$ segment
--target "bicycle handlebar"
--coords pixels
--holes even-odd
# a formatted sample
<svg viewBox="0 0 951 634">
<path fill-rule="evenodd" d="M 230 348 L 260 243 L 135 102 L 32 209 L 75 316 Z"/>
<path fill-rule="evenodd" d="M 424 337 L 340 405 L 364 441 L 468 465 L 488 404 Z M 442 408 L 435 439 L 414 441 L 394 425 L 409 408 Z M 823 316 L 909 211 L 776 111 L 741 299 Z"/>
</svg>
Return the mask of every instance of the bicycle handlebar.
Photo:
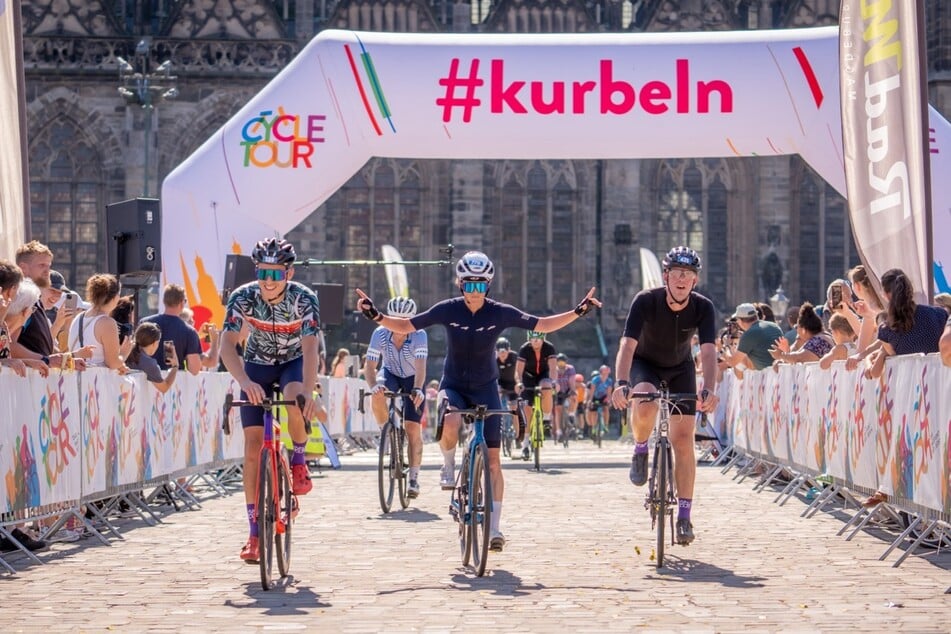
<svg viewBox="0 0 951 634">
<path fill-rule="evenodd" d="M 225 396 L 223 411 L 223 421 L 222 426 L 225 434 L 230 435 L 231 430 L 230 426 L 229 411 L 232 407 L 254 406 L 266 409 L 271 409 L 281 406 L 291 406 L 295 405 L 303 412 L 305 398 L 303 394 L 298 394 L 295 400 L 274 400 L 266 397 L 261 403 L 253 403 L 247 400 L 241 400 L 235 399 L 233 394 L 229 393 Z M 305 427 L 309 436 L 311 429 L 310 421 L 305 420 Z"/>
<path fill-rule="evenodd" d="M 365 388 L 361 388 L 359 392 L 358 406 L 358 410 L 361 414 L 365 413 L 365 398 L 372 396 L 375 392 L 372 390 L 366 390 Z M 392 400 L 398 397 L 412 397 L 412 393 L 400 392 L 393 392 L 387 389 L 384 389 L 383 394 L 384 397 Z"/>
<path fill-rule="evenodd" d="M 672 393 L 664 391 L 640 392 L 626 391 L 625 396 L 630 399 L 641 399 L 649 401 L 660 400 L 666 400 L 671 402 L 682 401 L 699 401 L 700 397 L 695 393 Z"/>
</svg>

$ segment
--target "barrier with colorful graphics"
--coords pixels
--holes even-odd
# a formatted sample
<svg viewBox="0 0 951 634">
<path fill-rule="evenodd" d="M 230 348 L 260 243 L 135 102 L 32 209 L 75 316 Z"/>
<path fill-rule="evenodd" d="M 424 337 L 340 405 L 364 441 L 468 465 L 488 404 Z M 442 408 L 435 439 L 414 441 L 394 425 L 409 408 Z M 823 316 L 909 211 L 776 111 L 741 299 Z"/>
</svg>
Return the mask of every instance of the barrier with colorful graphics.
<svg viewBox="0 0 951 634">
<path fill-rule="evenodd" d="M 746 372 L 743 379 L 731 382 L 725 416 L 732 425 L 733 446 L 773 462 L 788 465 L 806 474 L 828 474 L 848 487 L 883 491 L 899 506 L 903 504 L 948 514 L 951 510 L 951 372 L 936 355 L 909 355 L 889 359 L 881 379 L 866 380 L 860 371 L 845 371 L 844 362 L 837 362 L 827 371 L 814 364 L 783 365 L 778 373 L 770 369 Z"/>
</svg>

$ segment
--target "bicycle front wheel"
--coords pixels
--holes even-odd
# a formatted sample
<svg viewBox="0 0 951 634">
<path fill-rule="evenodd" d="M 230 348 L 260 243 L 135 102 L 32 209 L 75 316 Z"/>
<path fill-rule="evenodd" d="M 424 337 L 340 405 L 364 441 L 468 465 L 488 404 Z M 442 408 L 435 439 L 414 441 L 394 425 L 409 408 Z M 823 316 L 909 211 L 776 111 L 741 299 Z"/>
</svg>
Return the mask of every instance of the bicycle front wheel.
<svg viewBox="0 0 951 634">
<path fill-rule="evenodd" d="M 404 429 L 397 429 L 394 425 L 393 430 L 394 441 L 393 444 L 393 466 L 391 470 L 392 476 L 396 479 L 400 503 L 402 509 L 406 509 L 409 504 L 408 492 L 407 455 L 407 441 Z"/>
<path fill-rule="evenodd" d="M 273 561 L 276 511 L 275 506 L 274 457 L 271 451 L 266 450 L 261 453 L 258 473 L 257 522 L 259 545 L 259 562 L 261 581 L 264 590 L 270 590 L 272 583 L 272 571 Z"/>
<path fill-rule="evenodd" d="M 477 576 L 483 576 L 486 568 L 490 534 L 492 503 L 491 482 L 488 466 L 488 450 L 486 445 L 482 444 L 475 450 L 471 491 L 472 518 L 471 527 L 471 538 L 472 562 Z"/>
<path fill-rule="evenodd" d="M 394 496 L 395 482 L 392 477 L 392 462 L 395 456 L 393 424 L 389 421 L 384 424 L 380 438 L 379 449 L 378 476 L 378 488 L 380 505 L 383 513 L 390 513 Z"/>
<path fill-rule="evenodd" d="M 655 447 L 654 455 L 656 476 L 652 493 L 657 510 L 656 519 L 657 542 L 656 547 L 656 568 L 663 567 L 665 544 L 666 546 L 665 532 L 670 511 L 668 507 L 669 467 L 669 446 L 666 438 L 661 438 Z"/>
<path fill-rule="evenodd" d="M 469 505 L 469 461 L 468 452 L 464 455 L 456 487 L 454 491 L 454 498 L 458 511 L 458 535 L 463 567 L 467 566 L 470 560 L 471 552 L 471 536 L 470 525 L 472 520 Z"/>
<path fill-rule="evenodd" d="M 533 410 L 531 444 L 532 444 L 534 456 L 534 469 L 540 472 L 540 450 L 543 444 L 544 434 L 544 424 L 541 409 L 538 407 Z"/>
<path fill-rule="evenodd" d="M 280 510 L 275 530 L 275 541 L 278 569 L 281 576 L 287 577 L 289 570 L 291 555 L 291 547 L 292 527 L 294 519 L 294 509 L 295 501 L 292 490 L 288 467 L 284 461 L 280 461 L 278 469 L 277 488 L 277 496 L 280 506 Z"/>
</svg>

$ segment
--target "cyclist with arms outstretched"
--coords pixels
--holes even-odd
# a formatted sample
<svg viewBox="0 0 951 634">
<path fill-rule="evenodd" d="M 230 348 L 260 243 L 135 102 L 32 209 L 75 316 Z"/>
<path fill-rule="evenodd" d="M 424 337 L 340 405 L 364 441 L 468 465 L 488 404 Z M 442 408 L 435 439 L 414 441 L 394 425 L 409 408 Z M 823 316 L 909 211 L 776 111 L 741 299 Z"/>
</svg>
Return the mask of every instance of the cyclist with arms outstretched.
<svg viewBox="0 0 951 634">
<path fill-rule="evenodd" d="M 395 332 L 409 333 L 438 324 L 445 327 L 447 334 L 447 351 L 440 388 L 447 399 L 450 410 L 445 417 L 440 443 L 445 458 L 440 480 L 443 489 L 451 490 L 455 483 L 455 454 L 462 417 L 450 411 L 484 405 L 491 409 L 500 409 L 500 403 L 495 345 L 499 334 L 509 326 L 551 333 L 569 324 L 601 304 L 593 295 L 595 288 L 591 289 L 574 310 L 551 316 L 539 317 L 525 313 L 515 307 L 492 300 L 487 297 L 495 272 L 493 264 L 485 254 L 477 251 L 469 251 L 458 261 L 455 269 L 457 285 L 463 296 L 442 301 L 410 319 L 386 316 L 379 312 L 367 295 L 358 289 L 356 306 L 366 317 Z M 500 461 L 501 417 L 493 414 L 485 422 L 485 438 L 489 451 L 489 467 L 493 497 L 490 532 L 490 548 L 500 552 L 506 543 L 499 527 L 504 487 Z"/>
<path fill-rule="evenodd" d="M 613 406 L 622 409 L 628 407 L 628 392 L 656 391 L 663 381 L 671 393 L 696 393 L 696 374 L 690 343 L 695 332 L 699 335 L 704 386 L 715 387 L 717 368 L 715 341 L 716 322 L 714 305 L 710 300 L 695 292 L 702 261 L 694 250 L 681 246 L 670 249 L 663 261 L 664 287 L 640 291 L 632 301 L 616 360 L 617 389 L 612 394 Z M 676 524 L 676 541 L 685 546 L 693 541 L 694 534 L 690 516 L 696 472 L 694 449 L 695 415 L 697 402 L 681 400 L 671 418 L 669 434 L 675 457 L 675 479 L 678 498 L 678 516 Z M 648 442 L 658 411 L 658 402 L 637 402 L 633 409 L 633 432 L 635 447 L 629 479 L 638 487 L 648 480 Z M 705 388 L 700 394 L 699 407 L 702 412 L 715 412 L 718 399 L 713 390 Z"/>
<path fill-rule="evenodd" d="M 319 306 L 316 294 L 305 286 L 292 281 L 296 256 L 293 245 L 285 240 L 270 238 L 257 243 L 251 253 L 256 269 L 256 280 L 237 288 L 228 299 L 220 357 L 241 388 L 241 398 L 256 404 L 274 396 L 273 385 L 277 382 L 285 400 L 295 400 L 299 394 L 304 398 L 302 411 L 295 407 L 287 408 L 288 428 L 293 444 L 291 464 L 294 495 L 303 495 L 313 489 L 304 453 L 307 440 L 304 420 L 326 419 L 326 413 L 313 397 L 317 381 L 319 317 Z M 244 458 L 243 481 L 251 535 L 239 555 L 247 563 L 257 563 L 259 555 L 255 503 L 259 458 L 264 436 L 264 413 L 260 407 L 246 406 L 240 409 L 244 438 Z M 243 362 L 235 349 L 243 337 L 243 330 L 247 333 Z"/>
<path fill-rule="evenodd" d="M 380 326 L 372 333 L 368 347 L 364 369 L 364 377 L 372 392 L 372 408 L 378 424 L 382 427 L 388 419 L 388 408 L 383 391 L 402 392 L 413 396 L 402 398 L 404 428 L 408 442 L 409 466 L 407 497 L 418 498 L 420 491 L 418 479 L 423 450 L 421 431 L 421 406 L 425 400 L 424 387 L 428 354 L 428 339 L 425 331 L 418 331 L 408 334 L 393 332 Z M 386 311 L 389 316 L 408 318 L 416 315 L 417 309 L 415 301 L 409 298 L 398 296 L 389 300 Z M 378 365 L 382 365 L 382 373 L 377 373 Z"/>
</svg>

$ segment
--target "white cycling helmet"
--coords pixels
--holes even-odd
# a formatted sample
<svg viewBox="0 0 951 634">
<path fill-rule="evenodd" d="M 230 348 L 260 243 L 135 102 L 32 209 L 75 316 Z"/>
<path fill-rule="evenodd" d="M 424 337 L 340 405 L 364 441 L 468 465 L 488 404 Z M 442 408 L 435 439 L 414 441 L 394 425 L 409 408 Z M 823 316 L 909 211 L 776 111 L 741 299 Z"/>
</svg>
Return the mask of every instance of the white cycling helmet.
<svg viewBox="0 0 951 634">
<path fill-rule="evenodd" d="M 410 298 L 398 296 L 389 300 L 387 304 L 386 311 L 389 316 L 396 317 L 411 317 L 416 315 L 417 311 L 417 307 L 415 301 Z"/>
<path fill-rule="evenodd" d="M 479 251 L 469 251 L 460 258 L 456 266 L 456 280 L 481 281 L 491 282 L 494 277 L 494 266 L 490 259 L 483 253 Z"/>
</svg>

